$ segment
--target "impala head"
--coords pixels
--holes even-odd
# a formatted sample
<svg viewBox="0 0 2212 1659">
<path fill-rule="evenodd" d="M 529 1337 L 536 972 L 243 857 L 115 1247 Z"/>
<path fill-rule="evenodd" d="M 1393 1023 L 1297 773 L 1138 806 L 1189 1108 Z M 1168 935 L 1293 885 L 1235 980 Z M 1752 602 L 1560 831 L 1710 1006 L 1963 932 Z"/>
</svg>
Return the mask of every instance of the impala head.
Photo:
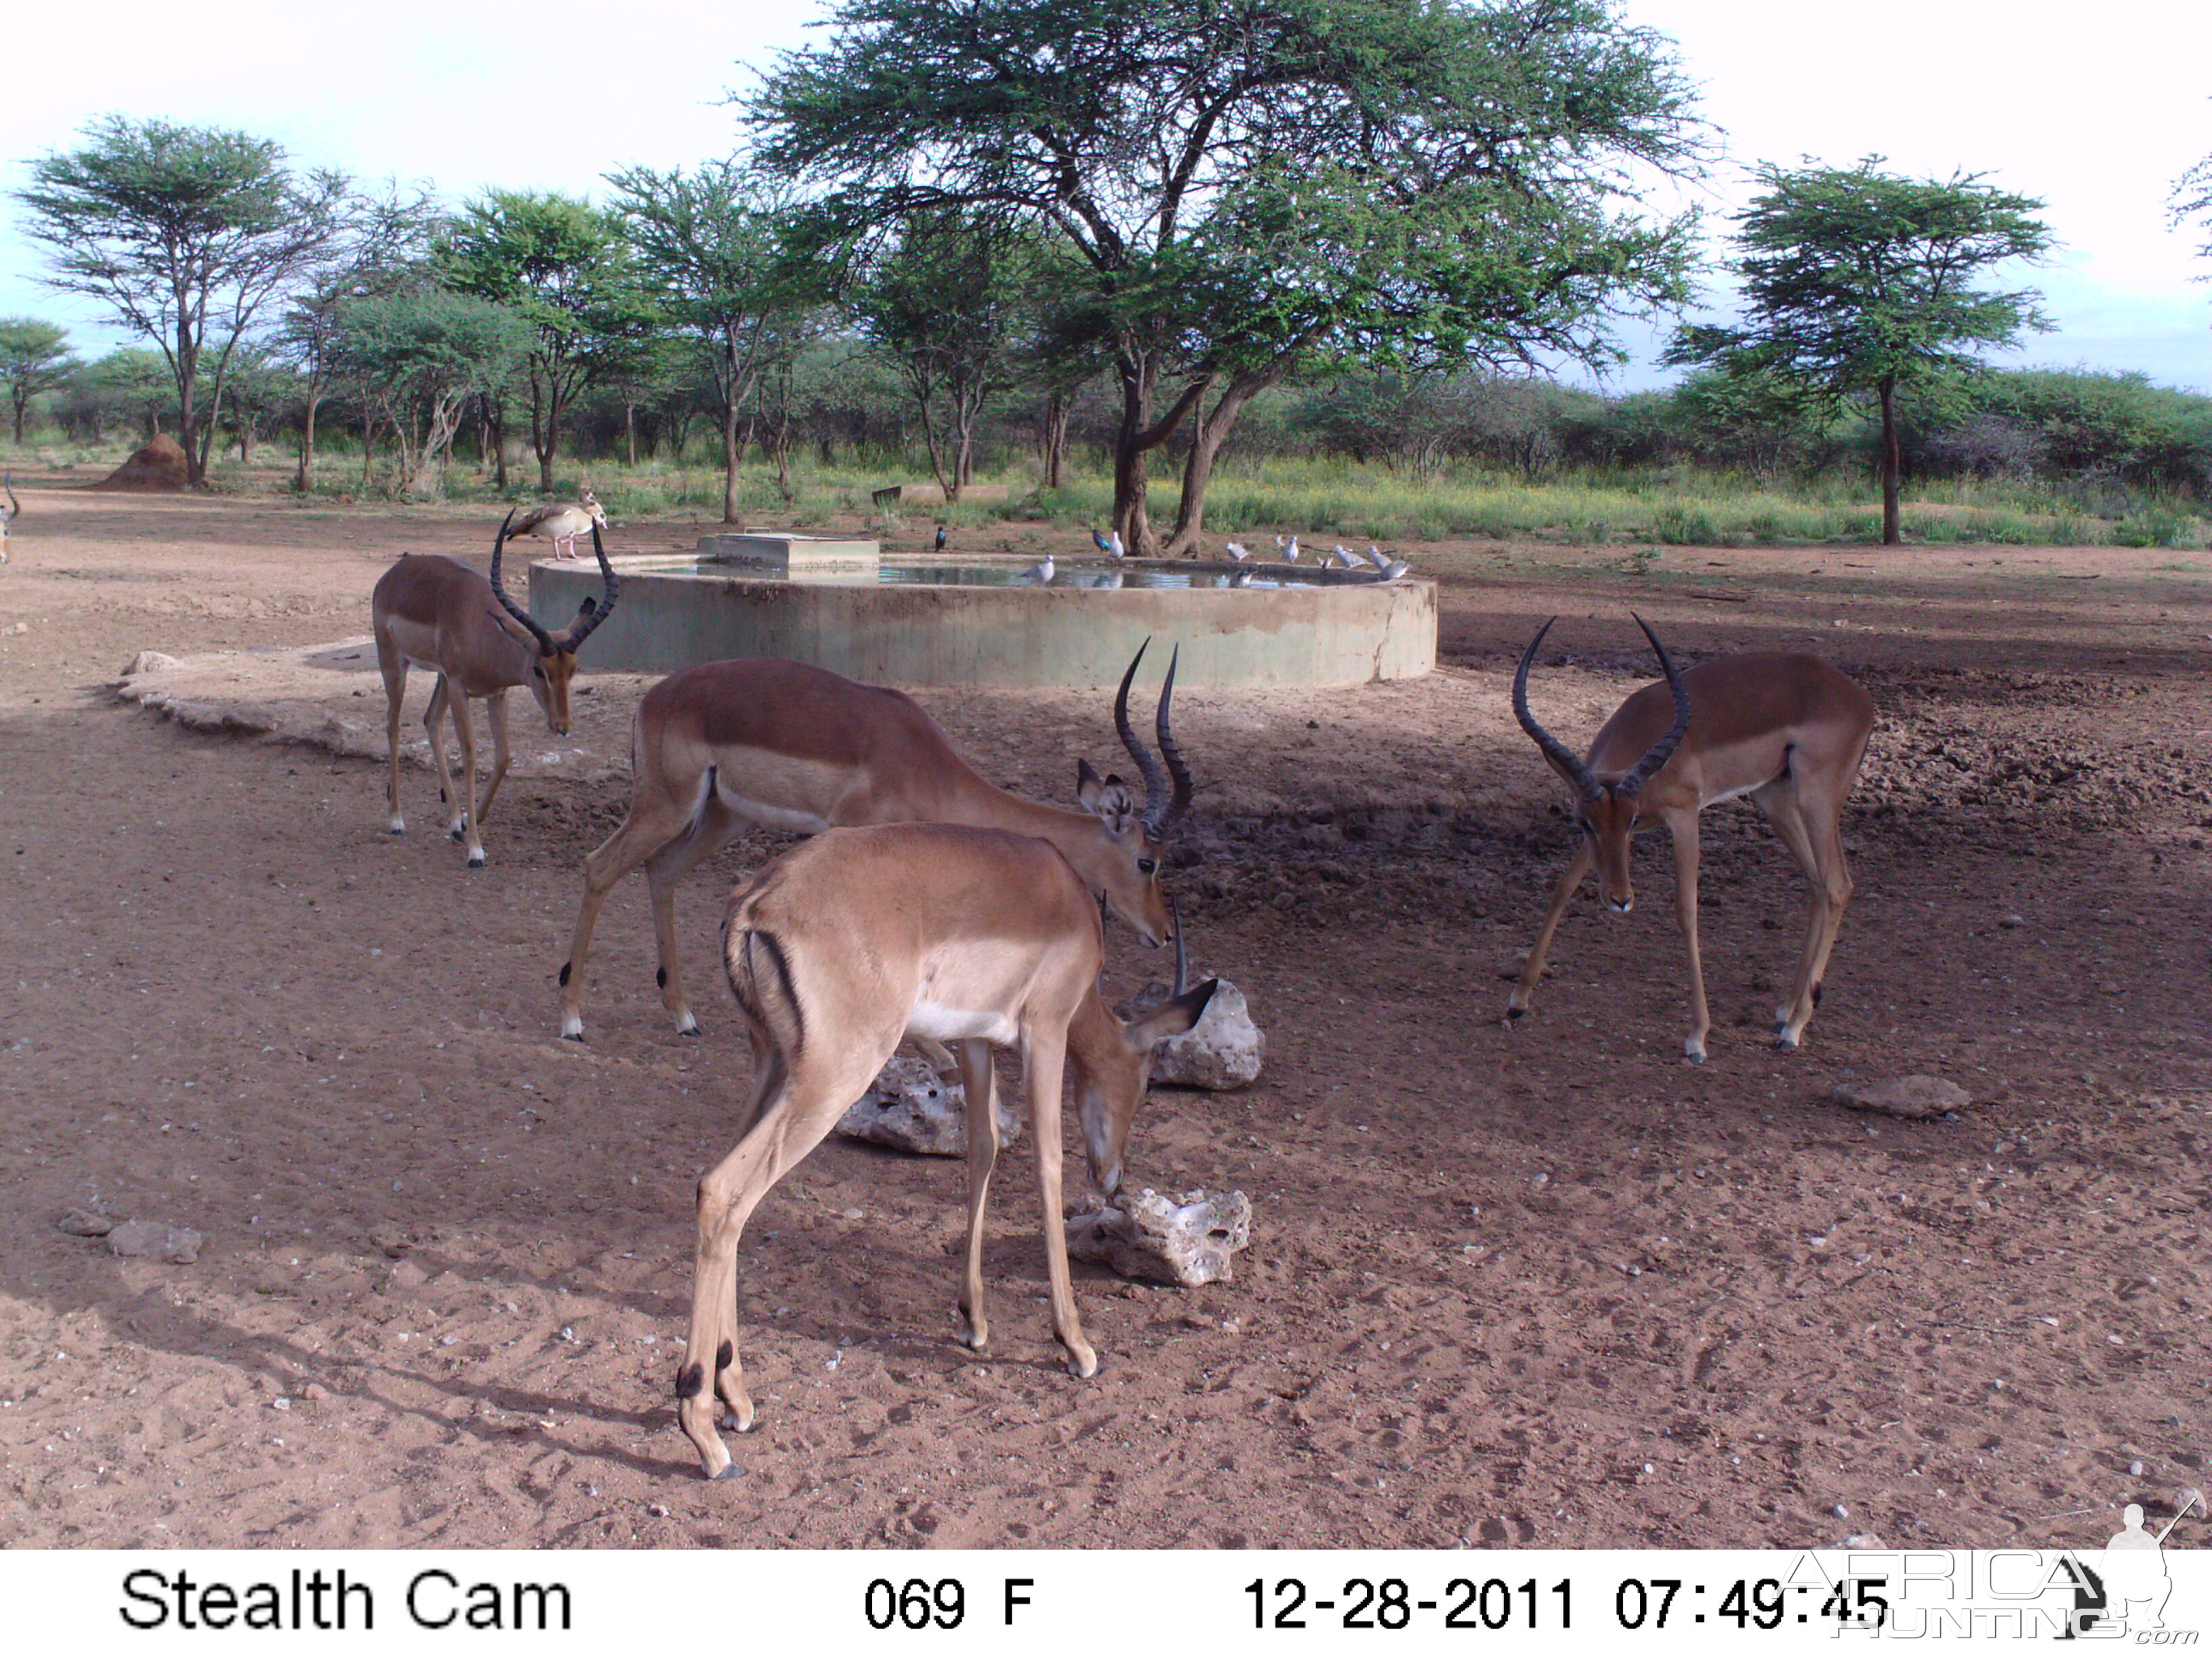
<svg viewBox="0 0 2212 1659">
<path fill-rule="evenodd" d="M 525 631 L 538 654 L 532 665 L 529 688 L 544 713 L 551 732 L 565 736 L 570 726 L 570 685 L 580 646 L 611 612 L 618 599 L 620 585 L 605 555 L 596 520 L 592 530 L 593 547 L 605 581 L 604 595 L 598 602 L 586 598 L 574 621 L 561 635 L 550 635 L 506 594 L 501 573 L 503 546 L 515 514 L 511 510 L 496 535 L 489 575 L 492 590 L 508 616 Z M 597 507 L 586 491 L 586 501 L 597 515 Z"/>
<path fill-rule="evenodd" d="M 4 537 L 7 526 L 21 512 L 20 503 L 12 489 L 12 472 L 10 471 L 0 483 L 0 490 L 4 490 L 8 505 L 0 510 L 0 537 Z"/>
<path fill-rule="evenodd" d="M 1536 652 L 1556 617 L 1547 622 L 1522 654 L 1514 681 L 1513 704 L 1516 720 L 1553 768 L 1577 792 L 1577 820 L 1595 859 L 1605 904 L 1622 914 L 1632 908 L 1634 899 L 1631 874 L 1630 841 L 1639 817 L 1644 786 L 1668 763 L 1687 729 L 1691 716 L 1690 698 L 1670 655 L 1649 625 L 1638 616 L 1635 619 L 1656 653 L 1674 700 L 1674 719 L 1668 731 L 1629 769 L 1615 777 L 1601 777 L 1534 720 L 1527 700 L 1527 680 Z"/>
<path fill-rule="evenodd" d="M 1175 985 L 1169 1000 L 1140 1018 L 1119 1021 L 1100 1006 L 1097 1015 L 1114 1028 L 1103 1042 L 1070 1043 L 1068 1054 L 1075 1073 L 1080 1118 L 1090 1176 L 1100 1192 L 1110 1198 L 1118 1194 L 1122 1176 L 1122 1158 L 1130 1126 L 1148 1088 L 1155 1048 L 1159 1042 L 1190 1030 L 1203 1015 L 1219 982 L 1212 978 L 1187 989 L 1187 958 L 1178 919 L 1172 918 L 1176 946 Z"/>
<path fill-rule="evenodd" d="M 1097 817 L 1103 827 L 1106 847 L 1103 860 L 1087 860 L 1085 878 L 1103 891 L 1109 908 L 1153 946 L 1179 935 L 1158 881 L 1170 836 L 1189 807 L 1194 782 L 1171 734 L 1171 708 L 1178 647 L 1164 680 L 1156 714 L 1156 734 L 1165 771 L 1139 741 L 1128 715 L 1129 690 L 1149 639 L 1133 659 L 1120 685 L 1114 712 L 1118 732 L 1146 786 L 1141 805 L 1133 787 L 1116 775 L 1099 776 L 1086 761 L 1079 762 L 1078 797 L 1083 809 Z"/>
</svg>

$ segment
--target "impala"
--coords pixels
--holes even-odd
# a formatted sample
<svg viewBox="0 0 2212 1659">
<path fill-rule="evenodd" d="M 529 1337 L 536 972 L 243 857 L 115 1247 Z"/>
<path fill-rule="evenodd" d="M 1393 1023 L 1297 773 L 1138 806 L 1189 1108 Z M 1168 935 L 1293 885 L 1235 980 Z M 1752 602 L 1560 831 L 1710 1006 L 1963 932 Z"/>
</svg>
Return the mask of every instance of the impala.
<svg viewBox="0 0 2212 1659">
<path fill-rule="evenodd" d="M 568 959 L 561 969 L 562 1036 L 581 1041 L 583 975 L 595 920 L 611 889 L 641 863 L 647 869 L 659 955 L 658 984 L 680 1035 L 697 1034 L 678 963 L 672 895 L 683 875 L 722 848 L 745 823 L 811 834 L 833 827 L 916 822 L 953 823 L 1039 837 L 1051 843 L 1122 919 L 1153 945 L 1174 932 L 1158 879 L 1166 840 L 1189 805 L 1193 782 L 1170 732 L 1175 658 L 1164 679 L 1155 722 L 1168 776 L 1139 742 L 1127 713 L 1131 684 L 1145 651 L 1141 646 L 1121 681 L 1114 711 L 1118 731 L 1146 785 L 1144 805 L 1118 776 L 1100 777 L 1085 760 L 1078 769 L 1079 811 L 1044 805 L 994 787 L 975 771 L 914 700 L 896 690 L 863 685 L 810 665 L 763 658 L 704 664 L 664 678 L 641 699 L 632 730 L 633 796 L 625 821 L 586 861 L 586 890 Z"/>
<path fill-rule="evenodd" d="M 826 831 L 771 861 L 732 895 L 723 925 L 724 966 L 749 1030 L 755 1069 L 737 1147 L 701 1180 L 696 1193 L 695 1297 L 686 1352 L 676 1383 L 679 1420 L 711 1479 L 731 1473 L 731 1458 L 714 1427 L 715 1397 L 728 1404 L 736 1430 L 750 1430 L 754 1414 L 736 1347 L 736 1255 L 744 1224 L 772 1186 L 819 1143 L 908 1034 L 955 1044 L 966 1093 L 969 1222 L 959 1306 L 971 1349 L 988 1344 L 981 1259 L 988 1191 L 998 1150 L 991 1046 L 1020 1048 L 1027 1115 L 1037 1160 L 1053 1328 L 1075 1376 L 1094 1376 L 1098 1359 L 1082 1333 L 1070 1282 L 1061 1204 L 1063 1068 L 1073 1069 L 1090 1176 L 1109 1199 L 1118 1191 L 1129 1124 L 1146 1091 L 1153 1044 L 1191 1029 L 1212 996 L 1215 981 L 1186 991 L 1179 952 L 1175 994 L 1158 1009 L 1125 1024 L 1109 1012 L 1097 990 L 1103 938 L 1086 878 L 1045 841 L 998 830 L 939 823 L 903 823 Z"/>
<path fill-rule="evenodd" d="M 1555 928 L 1583 876 L 1596 866 L 1604 903 L 1619 914 L 1632 908 L 1630 838 L 1646 815 L 1666 825 L 1674 854 L 1677 915 L 1687 954 L 1693 1028 L 1683 1045 L 1688 1060 L 1703 1061 L 1710 1024 L 1698 939 L 1698 813 L 1705 805 L 1747 794 L 1767 819 L 1808 881 L 1808 929 L 1794 993 L 1775 1012 L 1778 1047 L 1796 1048 L 1820 1000 L 1823 974 L 1853 886 L 1840 835 L 1840 813 L 1857 774 L 1874 723 L 1873 701 L 1855 681 L 1820 659 L 1802 653 L 1751 653 L 1716 658 L 1680 672 L 1650 625 L 1636 618 L 1660 660 L 1665 678 L 1628 696 L 1581 759 L 1534 720 L 1526 699 L 1528 669 L 1552 623 L 1547 622 L 1521 656 L 1513 686 L 1514 714 L 1555 771 L 1575 789 L 1581 844 L 1557 885 L 1509 1002 L 1509 1019 L 1525 1016 Z"/>
<path fill-rule="evenodd" d="M 575 557 L 574 542 L 588 531 L 595 534 L 607 526 L 607 520 L 592 489 L 581 489 L 576 503 L 549 504 L 532 508 L 513 521 L 512 534 L 532 535 L 552 540 L 556 559 Z"/>
<path fill-rule="evenodd" d="M 503 548 L 514 515 L 511 512 L 495 538 L 489 579 L 447 556 L 404 555 L 378 581 L 371 597 L 373 629 L 387 699 L 389 830 L 398 836 L 405 827 L 399 801 L 399 726 L 410 665 L 419 665 L 439 674 L 423 718 L 440 781 L 441 797 L 453 811 L 448 833 L 465 845 L 470 868 L 486 864 L 479 829 L 509 765 L 506 695 L 513 686 L 528 685 L 556 736 L 568 732 L 570 685 L 580 647 L 613 609 L 620 587 L 593 526 L 592 536 L 605 584 L 602 600 L 585 599 L 574 622 L 559 635 L 550 635 L 507 596 L 501 578 Z M 474 733 L 466 708 L 468 698 L 484 698 L 495 750 L 490 783 L 478 799 Z M 438 724 L 448 714 L 460 743 L 465 788 L 454 789 Z"/>
<path fill-rule="evenodd" d="M 4 489 L 8 504 L 4 509 L 0 509 L 0 565 L 8 562 L 7 540 L 9 528 L 21 512 L 21 506 L 12 489 L 12 473 L 9 473 L 0 483 L 0 489 Z"/>
</svg>

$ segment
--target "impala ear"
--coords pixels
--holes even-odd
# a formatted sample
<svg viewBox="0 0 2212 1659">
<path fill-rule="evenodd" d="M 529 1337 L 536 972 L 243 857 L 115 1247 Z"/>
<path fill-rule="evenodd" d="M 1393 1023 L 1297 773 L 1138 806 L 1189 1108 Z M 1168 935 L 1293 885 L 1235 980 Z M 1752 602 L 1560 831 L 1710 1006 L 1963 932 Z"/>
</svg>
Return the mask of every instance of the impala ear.
<svg viewBox="0 0 2212 1659">
<path fill-rule="evenodd" d="M 1148 1053 L 1156 1043 L 1189 1031 L 1203 1016 L 1219 983 L 1218 979 L 1209 979 L 1164 1003 L 1141 1019 L 1131 1023 L 1124 1029 L 1130 1042 L 1139 1053 Z"/>
<path fill-rule="evenodd" d="M 1111 836 L 1121 836 L 1140 816 L 1142 804 L 1131 788 L 1116 775 L 1109 775 L 1101 780 L 1085 761 L 1079 765 L 1078 798 L 1084 809 L 1100 817 Z"/>
</svg>

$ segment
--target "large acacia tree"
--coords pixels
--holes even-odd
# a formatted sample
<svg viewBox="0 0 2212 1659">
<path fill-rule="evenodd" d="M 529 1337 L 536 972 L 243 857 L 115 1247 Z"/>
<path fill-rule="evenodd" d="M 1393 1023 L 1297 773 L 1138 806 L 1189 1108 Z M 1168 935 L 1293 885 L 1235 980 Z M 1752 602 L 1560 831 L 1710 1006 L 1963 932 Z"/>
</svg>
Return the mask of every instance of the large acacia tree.
<svg viewBox="0 0 2212 1659">
<path fill-rule="evenodd" d="M 962 208 L 1012 210 L 1073 246 L 1121 386 L 1114 522 L 1133 550 L 1153 550 L 1146 495 L 1152 452 L 1190 426 L 1182 508 L 1170 550 L 1194 539 L 1213 457 L 1253 396 L 1322 355 L 1434 364 L 1551 352 L 1595 362 L 1607 356 L 1609 310 L 1680 297 L 1691 253 L 1688 218 L 1649 221 L 1624 211 L 1639 184 L 1698 157 L 1704 136 L 1668 41 L 1623 22 L 1604 0 L 843 0 L 826 45 L 786 56 L 750 107 L 764 162 L 817 185 L 855 228 Z"/>
<path fill-rule="evenodd" d="M 152 338 L 166 357 L 174 383 L 190 483 L 204 484 L 225 370 L 260 311 L 301 279 L 340 230 L 350 202 L 349 180 L 333 171 L 291 172 L 281 145 L 242 132 L 110 116 L 88 128 L 84 148 L 34 161 L 30 187 L 15 194 L 27 212 L 27 233 L 48 249 L 48 288 L 98 299 L 126 325 Z M 200 380 L 208 353 L 213 352 L 212 387 L 204 398 Z"/>
<path fill-rule="evenodd" d="M 647 286 L 664 320 L 702 348 L 722 430 L 725 473 L 723 522 L 740 523 L 738 481 L 742 419 L 780 337 L 781 325 L 819 301 L 820 276 L 793 248 L 793 206 L 787 191 L 732 161 L 662 173 L 640 167 L 607 176 L 616 193 L 612 205 L 637 253 Z"/>
<path fill-rule="evenodd" d="M 508 306 L 531 324 L 536 341 L 524 365 L 531 396 L 532 441 L 540 469 L 540 489 L 550 492 L 562 423 L 576 398 L 604 372 L 631 363 L 637 343 L 655 321 L 618 216 L 559 193 L 495 191 L 466 207 L 450 228 L 440 254 L 445 282 L 456 291 Z"/>
<path fill-rule="evenodd" d="M 2034 216 L 2044 202 L 1983 185 L 1980 175 L 1955 174 L 1948 181 L 1910 179 L 1881 173 L 1878 155 L 1850 168 L 1759 167 L 1757 175 L 1765 190 L 1737 219 L 1744 319 L 1741 326 L 1694 325 L 1678 331 L 1666 357 L 1673 364 L 1711 364 L 1773 405 L 1777 393 L 1829 408 L 1845 398 L 1871 398 L 1881 416 L 1885 545 L 1901 543 L 1897 395 L 1928 390 L 1979 362 L 1974 349 L 2014 345 L 2024 329 L 2048 329 L 2034 290 L 1995 291 L 1974 286 L 1991 265 L 2040 257 L 2052 244 L 2051 234 Z"/>
</svg>

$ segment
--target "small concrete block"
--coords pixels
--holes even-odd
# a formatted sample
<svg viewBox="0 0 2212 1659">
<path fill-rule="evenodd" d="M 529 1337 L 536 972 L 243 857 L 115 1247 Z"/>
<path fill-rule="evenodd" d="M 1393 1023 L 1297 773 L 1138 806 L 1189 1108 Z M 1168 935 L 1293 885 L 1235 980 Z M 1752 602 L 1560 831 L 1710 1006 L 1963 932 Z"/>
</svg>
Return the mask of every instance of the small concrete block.
<svg viewBox="0 0 2212 1659">
<path fill-rule="evenodd" d="M 1101 1262 L 1125 1278 L 1193 1287 L 1233 1278 L 1233 1255 L 1250 1242 L 1251 1205 L 1243 1191 L 1232 1191 L 1209 1197 L 1200 1189 L 1172 1200 L 1147 1188 L 1097 1212 L 1072 1218 L 1066 1223 L 1069 1252 L 1078 1259 Z"/>
<path fill-rule="evenodd" d="M 880 544 L 874 539 L 817 538 L 783 532 L 747 532 L 742 534 L 720 533 L 700 537 L 697 550 L 700 557 L 732 565 L 759 574 L 785 578 L 818 570 L 873 570 L 880 567 Z"/>
<path fill-rule="evenodd" d="M 926 1060 L 896 1054 L 886 1064 L 872 1087 L 841 1118 L 836 1130 L 848 1137 L 922 1155 L 962 1157 L 967 1152 L 965 1089 L 958 1081 L 944 1079 Z M 995 1091 L 1000 1145 L 1005 1148 L 1020 1134 L 1022 1126 L 1004 1089 Z"/>
</svg>

